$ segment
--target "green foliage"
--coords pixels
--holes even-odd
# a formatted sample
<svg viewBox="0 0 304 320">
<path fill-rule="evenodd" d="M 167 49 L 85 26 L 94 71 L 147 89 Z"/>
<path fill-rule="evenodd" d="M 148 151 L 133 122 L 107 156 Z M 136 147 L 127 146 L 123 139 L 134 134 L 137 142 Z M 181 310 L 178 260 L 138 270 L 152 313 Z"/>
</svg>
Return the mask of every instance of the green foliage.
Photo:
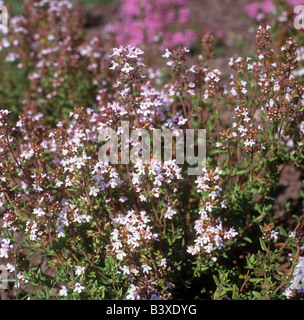
<svg viewBox="0 0 304 320">
<path fill-rule="evenodd" d="M 267 26 L 257 29 L 256 56 L 232 59 L 229 63 L 233 73 L 227 90 L 222 87 L 220 72 L 210 66 L 210 59 L 220 48 L 213 49 L 214 39 L 208 34 L 203 37 L 199 57 L 193 56 L 197 63 L 189 68 L 185 47 L 168 52 L 169 68 L 157 78 L 142 73 L 141 52 L 136 54 L 129 47 L 115 50 L 120 53 L 110 56 L 104 41 L 99 36 L 87 41 L 77 13 L 68 8 L 63 9 L 62 16 L 47 14 L 45 8 L 32 9 L 30 0 L 24 12 L 26 19 L 0 39 L 11 43 L 1 49 L 0 84 L 0 101 L 2 109 L 10 109 L 11 115 L 1 109 L 0 199 L 5 211 L 4 216 L 5 226 L 1 232 L 3 246 L 14 269 L 19 299 L 115 299 L 140 298 L 151 298 L 154 293 L 163 298 L 194 298 L 247 300 L 301 298 L 301 291 L 294 288 L 292 294 L 286 294 L 292 283 L 295 271 L 303 253 L 304 221 L 303 211 L 287 200 L 279 215 L 275 208 L 281 180 L 290 169 L 303 168 L 303 139 L 304 135 L 303 104 L 304 85 L 302 77 L 290 77 L 298 62 L 296 41 L 289 38 L 279 50 L 273 50 L 270 38 L 285 37 L 275 27 L 272 35 Z M 138 164 L 108 166 L 98 162 L 98 126 L 109 124 L 118 129 L 122 119 L 130 120 L 130 129 L 178 126 L 181 130 L 207 128 L 207 170 L 197 177 L 189 176 L 186 165 L 167 167 Z M 45 274 L 40 267 L 31 265 L 30 261 L 36 251 L 41 253 L 53 275 Z M 153 112 L 138 114 L 148 101 Z M 132 72 L 117 72 L 128 63 Z M 181 126 L 174 123 L 176 119 L 185 121 Z M 29 32 L 17 32 L 20 26 Z M 171 217 L 166 216 L 171 209 Z"/>
</svg>

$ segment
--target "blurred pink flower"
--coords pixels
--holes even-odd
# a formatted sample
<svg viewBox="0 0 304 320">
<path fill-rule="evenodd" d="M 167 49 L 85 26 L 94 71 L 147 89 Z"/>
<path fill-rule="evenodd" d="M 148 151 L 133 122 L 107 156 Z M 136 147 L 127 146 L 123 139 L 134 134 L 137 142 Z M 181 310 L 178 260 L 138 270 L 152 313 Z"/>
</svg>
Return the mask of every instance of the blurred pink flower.
<svg viewBox="0 0 304 320">
<path fill-rule="evenodd" d="M 186 24 L 190 19 L 190 10 L 188 8 L 184 7 L 185 8 L 181 8 L 179 12 L 178 23 L 181 24 Z"/>
<path fill-rule="evenodd" d="M 179 45 L 186 46 L 190 46 L 197 38 L 196 33 L 186 26 L 190 22 L 191 14 L 186 0 L 157 0 L 153 1 L 145 0 L 122 0 L 119 12 L 119 21 L 111 26 L 111 29 L 116 38 L 117 45 L 133 45 L 159 43 L 162 48 L 172 48 Z M 172 31 L 172 25 L 176 26 L 176 30 Z"/>
<path fill-rule="evenodd" d="M 261 2 L 255 2 L 246 6 L 245 5 L 245 10 L 250 17 L 256 19 L 260 11 L 267 14 L 271 13 L 271 12 L 275 11 L 275 7 L 272 1 L 270 0 L 265 0 Z"/>
<path fill-rule="evenodd" d="M 303 5 L 304 5 L 304 0 L 287 0 L 287 3 L 292 6 Z"/>
<path fill-rule="evenodd" d="M 245 6 L 245 10 L 246 12 L 251 18 L 256 19 L 259 13 L 261 12 L 267 14 L 268 14 L 275 11 L 276 9 L 275 4 L 270 0 L 262 0 L 264 1 L 254 2 Z M 286 0 L 287 4 L 291 6 L 304 5 L 304 0 Z"/>
<path fill-rule="evenodd" d="M 134 16 L 139 14 L 140 12 L 140 7 L 138 5 L 138 0 L 129 0 L 127 1 L 123 1 L 121 5 L 121 10 L 128 16 Z"/>
</svg>

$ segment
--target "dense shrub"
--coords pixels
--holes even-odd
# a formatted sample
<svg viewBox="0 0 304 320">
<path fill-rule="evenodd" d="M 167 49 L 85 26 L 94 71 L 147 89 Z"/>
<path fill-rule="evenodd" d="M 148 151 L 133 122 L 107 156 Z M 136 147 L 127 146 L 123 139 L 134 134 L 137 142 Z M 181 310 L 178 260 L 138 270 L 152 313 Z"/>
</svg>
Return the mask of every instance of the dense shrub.
<svg viewBox="0 0 304 320">
<path fill-rule="evenodd" d="M 303 292 L 303 214 L 287 204 L 283 215 L 278 216 L 273 207 L 279 181 L 291 168 L 303 166 L 304 107 L 303 102 L 304 84 L 297 71 L 299 61 L 303 60 L 303 50 L 297 47 L 296 40 L 289 38 L 275 51 L 272 45 L 269 25 L 258 27 L 256 31 L 256 52 L 253 56 L 232 58 L 228 62 L 232 72 L 228 86 L 222 86 L 221 71 L 210 66 L 214 40 L 209 34 L 202 37 L 202 54 L 189 60 L 192 52 L 185 46 L 157 53 L 164 59 L 166 68 L 145 65 L 144 49 L 133 46 L 118 46 L 107 53 L 101 39 L 93 38 L 88 44 L 82 37 L 82 31 L 77 18 L 67 20 L 64 12 L 76 14 L 69 1 L 28 1 L 25 18 L 14 18 L 10 32 L 1 39 L 3 60 L 25 73 L 30 84 L 28 92 L 19 92 L 16 101 L 23 95 L 24 110 L 14 114 L 18 120 L 9 122 L 10 109 L 0 110 L 0 169 L 1 175 L 0 204 L 4 209 L 0 257 L 5 258 L 8 271 L 14 272 L 20 298 L 45 299 L 52 297 L 63 299 L 162 299 L 191 297 L 222 299 L 269 299 L 300 298 Z M 126 164 L 101 161 L 97 154 L 103 144 L 99 138 L 108 126 L 116 131 L 118 141 L 122 146 L 122 133 L 144 129 L 151 133 L 157 129 L 206 129 L 207 166 L 199 176 L 189 175 L 189 165 L 177 163 L 176 159 L 159 161 L 151 156 L 151 162 L 144 163 L 139 155 L 134 162 Z M 30 264 L 30 257 L 37 250 L 44 256 L 55 276 L 42 273 L 41 269 Z M 131 135 L 129 143 L 135 153 L 141 153 L 137 134 Z M 26 296 L 21 288 L 34 288 Z M 123 127 L 122 121 L 128 122 L 128 127 Z M 14 99 L 9 93 L 6 99 Z"/>
</svg>

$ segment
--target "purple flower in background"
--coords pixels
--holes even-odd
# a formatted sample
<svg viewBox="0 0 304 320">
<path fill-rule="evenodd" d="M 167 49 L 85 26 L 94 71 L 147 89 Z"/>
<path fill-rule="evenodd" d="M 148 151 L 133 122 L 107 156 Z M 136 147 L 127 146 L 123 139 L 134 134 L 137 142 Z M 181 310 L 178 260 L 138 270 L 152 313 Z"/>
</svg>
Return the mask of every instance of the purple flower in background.
<svg viewBox="0 0 304 320">
<path fill-rule="evenodd" d="M 121 4 L 121 11 L 125 13 L 127 17 L 128 16 L 134 16 L 139 15 L 140 11 L 140 7 L 138 4 L 139 1 L 137 0 L 129 0 L 127 1 L 123 1 Z"/>
<path fill-rule="evenodd" d="M 276 11 L 276 7 L 272 0 L 265 0 L 261 1 L 257 1 L 245 6 L 245 10 L 248 15 L 253 19 L 257 19 L 260 13 L 269 14 Z M 286 0 L 286 3 L 291 6 L 294 7 L 298 5 L 304 5 L 304 0 Z"/>
<path fill-rule="evenodd" d="M 188 23 L 188 22 L 190 19 L 190 12 L 189 8 L 185 7 L 181 8 L 179 12 L 178 23 L 180 24 L 184 24 Z"/>
<path fill-rule="evenodd" d="M 149 44 L 156 43 L 160 44 L 161 48 L 172 48 L 179 45 L 190 47 L 197 38 L 196 32 L 188 28 L 187 23 L 188 25 L 192 16 L 185 0 L 157 0 L 153 1 L 145 0 L 122 0 L 119 12 L 119 21 L 111 26 L 111 30 L 115 36 L 118 45 L 130 45 Z"/>
<path fill-rule="evenodd" d="M 245 10 L 250 17 L 256 19 L 259 13 L 262 12 L 266 14 L 268 14 L 275 11 L 275 7 L 272 1 L 270 0 L 265 0 L 261 2 L 255 2 L 246 6 L 245 9 Z"/>
<path fill-rule="evenodd" d="M 304 1 L 302 0 L 287 0 L 287 3 L 292 6 L 303 5 L 304 5 Z"/>
</svg>

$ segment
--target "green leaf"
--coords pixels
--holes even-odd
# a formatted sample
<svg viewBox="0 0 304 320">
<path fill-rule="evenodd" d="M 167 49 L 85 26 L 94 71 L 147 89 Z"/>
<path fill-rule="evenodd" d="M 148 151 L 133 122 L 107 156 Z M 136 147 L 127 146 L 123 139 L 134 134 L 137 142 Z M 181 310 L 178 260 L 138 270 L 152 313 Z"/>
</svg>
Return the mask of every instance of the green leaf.
<svg viewBox="0 0 304 320">
<path fill-rule="evenodd" d="M 263 209 L 266 211 L 270 211 L 272 207 L 272 204 L 269 205 Z"/>
<path fill-rule="evenodd" d="M 236 171 L 236 175 L 241 175 L 245 173 L 246 173 L 246 171 L 248 170 L 245 169 L 241 170 L 237 172 Z"/>
<path fill-rule="evenodd" d="M 234 283 L 233 288 L 232 299 L 238 299 L 239 291 L 239 289 L 237 285 L 235 284 Z"/>
<path fill-rule="evenodd" d="M 258 213 L 262 214 L 262 210 L 259 204 L 257 202 L 254 206 L 254 208 Z M 252 188 L 251 190 L 253 190 Z M 256 188 L 255 190 L 257 190 Z"/>
<path fill-rule="evenodd" d="M 256 284 L 261 282 L 265 280 L 261 278 L 250 278 L 249 281 Z"/>
<path fill-rule="evenodd" d="M 267 251 L 267 248 L 265 243 L 263 239 L 259 238 L 260 243 L 262 250 Z"/>
<path fill-rule="evenodd" d="M 112 268 L 116 267 L 115 266 L 115 262 L 112 256 L 109 256 L 108 260 L 109 258 L 109 262 Z"/>
<path fill-rule="evenodd" d="M 280 234 L 285 237 L 289 236 L 288 235 L 284 228 L 283 228 L 280 226 L 278 226 L 277 229 L 278 229 Z"/>
<path fill-rule="evenodd" d="M 295 214 L 291 216 L 295 219 L 296 219 L 297 222 L 301 222 L 302 218 L 297 215 L 295 215 Z"/>
<path fill-rule="evenodd" d="M 261 295 L 262 294 L 256 291 L 252 291 L 253 294 L 255 298 L 260 299 L 258 300 L 263 300 L 263 296 Z"/>
<path fill-rule="evenodd" d="M 252 240 L 251 239 L 247 237 L 243 237 L 243 239 L 249 243 L 252 243 Z"/>
<path fill-rule="evenodd" d="M 214 275 L 213 274 L 213 278 L 215 282 L 218 287 L 220 286 L 220 282 L 218 278 Z"/>
</svg>

